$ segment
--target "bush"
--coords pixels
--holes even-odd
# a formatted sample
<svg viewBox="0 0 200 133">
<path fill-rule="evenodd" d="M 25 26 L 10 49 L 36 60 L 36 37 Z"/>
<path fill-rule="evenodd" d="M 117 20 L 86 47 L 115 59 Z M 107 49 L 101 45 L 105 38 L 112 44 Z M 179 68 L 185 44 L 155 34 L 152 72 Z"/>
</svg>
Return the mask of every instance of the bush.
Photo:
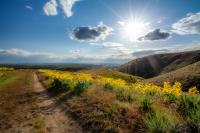
<svg viewBox="0 0 200 133">
<path fill-rule="evenodd" d="M 146 115 L 143 119 L 144 124 L 146 132 L 155 133 L 160 133 L 173 132 L 177 133 L 175 132 L 181 132 L 181 126 L 180 128 L 178 124 L 172 117 L 172 116 L 165 114 L 167 113 L 159 112 L 158 111 L 156 112 L 147 113 Z"/>
<path fill-rule="evenodd" d="M 128 102 L 132 102 L 134 99 L 134 95 L 132 91 L 128 89 L 120 89 L 116 92 L 116 96 L 118 100 Z"/>
<path fill-rule="evenodd" d="M 189 95 L 182 95 L 181 97 L 180 95 L 179 104 L 179 109 L 180 113 L 184 116 L 186 116 L 190 115 L 191 112 L 195 110 L 199 110 L 200 108 L 200 98 L 199 96 Z"/>
<path fill-rule="evenodd" d="M 153 110 L 151 106 L 153 102 L 151 101 L 149 97 L 144 97 L 141 102 L 140 109 L 145 112 L 152 112 Z"/>
<path fill-rule="evenodd" d="M 190 95 L 186 94 L 188 95 L 184 95 L 180 97 L 179 102 L 179 111 L 184 118 L 185 116 L 186 122 L 186 127 L 188 132 L 192 132 L 196 133 L 200 132 L 200 97 L 196 95 Z"/>
<path fill-rule="evenodd" d="M 153 97 L 154 96 L 155 96 L 157 92 L 154 90 L 148 90 L 147 92 L 146 90 L 146 95 L 149 96 Z"/>
<path fill-rule="evenodd" d="M 199 133 L 200 131 L 200 109 L 195 110 L 191 111 L 189 116 L 188 116 L 186 120 L 187 120 L 187 125 L 188 129 L 187 127 L 188 132 Z"/>
<path fill-rule="evenodd" d="M 64 80 L 54 79 L 51 85 L 51 89 L 54 91 L 58 92 L 62 92 L 68 90 L 69 89 L 73 89 L 73 83 L 69 80 Z"/>
<path fill-rule="evenodd" d="M 172 93 L 167 93 L 169 94 L 164 94 L 164 102 L 169 103 L 176 103 L 176 102 L 178 99 L 176 95 Z"/>
<path fill-rule="evenodd" d="M 84 91 L 89 88 L 89 87 L 91 84 L 91 82 L 83 80 L 79 80 L 76 84 L 74 88 L 74 90 L 75 94 L 79 95 Z"/>
<path fill-rule="evenodd" d="M 109 84 L 111 83 L 106 83 L 104 87 L 107 89 L 111 90 L 116 93 L 116 96 L 118 100 L 126 102 L 132 102 L 134 98 L 133 93 L 130 89 L 124 87 L 120 87 Z"/>
<path fill-rule="evenodd" d="M 104 86 L 104 88 L 112 90 L 114 90 L 114 86 L 109 83 L 106 83 Z"/>
</svg>

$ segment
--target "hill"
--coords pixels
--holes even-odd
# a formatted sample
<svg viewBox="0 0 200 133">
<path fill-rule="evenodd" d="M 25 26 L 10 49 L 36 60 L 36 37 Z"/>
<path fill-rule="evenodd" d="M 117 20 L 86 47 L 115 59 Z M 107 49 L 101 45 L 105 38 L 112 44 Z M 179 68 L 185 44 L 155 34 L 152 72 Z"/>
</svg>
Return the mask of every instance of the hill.
<svg viewBox="0 0 200 133">
<path fill-rule="evenodd" d="M 126 81 L 126 82 L 130 82 L 134 83 L 134 82 L 142 80 L 143 78 L 136 76 L 131 75 L 116 71 L 117 70 L 105 69 L 102 68 L 98 69 L 94 69 L 86 70 L 78 71 L 82 73 L 90 74 L 95 77 L 98 76 L 109 77 L 107 78 L 122 79 Z"/>
<path fill-rule="evenodd" d="M 158 85 L 162 85 L 164 81 L 169 81 L 170 83 L 174 83 L 174 81 L 178 81 L 182 83 L 183 87 L 183 88 L 187 88 L 192 86 L 196 86 L 199 90 L 200 88 L 200 61 L 195 63 L 179 69 L 168 73 L 157 76 L 156 77 L 145 80 L 145 82 L 149 82 L 154 83 Z"/>
<path fill-rule="evenodd" d="M 166 84 L 162 87 L 152 84 L 148 84 L 141 82 L 133 83 L 129 83 L 122 79 L 107 77 L 101 75 L 113 76 L 114 71 L 100 69 L 86 70 L 79 72 L 73 72 L 50 70 L 43 70 L 41 69 L 36 72 L 41 83 L 45 86 L 48 93 L 56 102 L 56 107 L 59 105 L 64 105 L 62 110 L 66 110 L 66 115 L 73 116 L 75 122 L 82 127 L 85 132 L 98 133 L 134 133 L 159 133 L 182 132 L 189 133 L 194 132 L 196 133 L 200 131 L 200 96 L 195 88 L 190 88 L 188 92 L 182 92 L 181 84 L 177 82 L 173 85 Z"/>
<path fill-rule="evenodd" d="M 135 75 L 140 76 L 144 78 L 151 78 L 158 75 L 167 73 L 173 71 L 199 61 L 200 61 L 200 50 L 196 50 L 198 51 L 191 51 L 176 53 L 159 54 L 148 56 L 141 58 L 136 59 L 125 64 L 117 68 L 119 71 Z"/>
</svg>

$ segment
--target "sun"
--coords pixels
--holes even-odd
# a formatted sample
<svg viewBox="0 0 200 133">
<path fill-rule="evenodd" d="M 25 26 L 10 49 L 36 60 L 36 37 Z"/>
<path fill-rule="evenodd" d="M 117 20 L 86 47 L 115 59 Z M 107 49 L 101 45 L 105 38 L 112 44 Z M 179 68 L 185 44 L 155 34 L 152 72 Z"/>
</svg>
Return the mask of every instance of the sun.
<svg viewBox="0 0 200 133">
<path fill-rule="evenodd" d="M 129 39 L 131 41 L 137 41 L 137 39 L 145 34 L 146 34 L 149 29 L 149 24 L 142 21 L 138 21 L 136 20 L 134 21 L 124 22 L 123 27 L 124 31 L 126 35 Z"/>
</svg>

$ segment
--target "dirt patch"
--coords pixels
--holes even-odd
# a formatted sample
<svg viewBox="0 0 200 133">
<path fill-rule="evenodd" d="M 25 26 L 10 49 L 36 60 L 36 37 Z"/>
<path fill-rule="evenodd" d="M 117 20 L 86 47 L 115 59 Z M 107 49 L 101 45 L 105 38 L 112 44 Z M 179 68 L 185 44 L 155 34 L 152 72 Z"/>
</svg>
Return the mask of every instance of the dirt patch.
<svg viewBox="0 0 200 133">
<path fill-rule="evenodd" d="M 64 112 L 66 112 L 62 103 L 60 103 L 56 102 L 56 99 L 50 95 L 40 83 L 36 74 L 34 74 L 34 87 L 36 92 L 40 94 L 39 96 L 38 94 L 38 105 L 40 109 L 40 115 L 42 119 L 43 126 L 44 126 L 42 130 L 47 133 L 81 133 L 82 131 L 81 127 L 74 121 L 73 120 L 69 115 Z"/>
<path fill-rule="evenodd" d="M 37 106 L 35 103 L 36 98 L 35 97 L 32 86 L 32 72 L 30 71 L 14 71 L 13 74 L 17 75 L 17 78 L 11 83 L 7 85 L 1 89 L 0 106 L 0 131 L 4 133 L 10 133 L 33 132 L 34 128 L 33 127 L 33 121 L 37 116 Z"/>
</svg>

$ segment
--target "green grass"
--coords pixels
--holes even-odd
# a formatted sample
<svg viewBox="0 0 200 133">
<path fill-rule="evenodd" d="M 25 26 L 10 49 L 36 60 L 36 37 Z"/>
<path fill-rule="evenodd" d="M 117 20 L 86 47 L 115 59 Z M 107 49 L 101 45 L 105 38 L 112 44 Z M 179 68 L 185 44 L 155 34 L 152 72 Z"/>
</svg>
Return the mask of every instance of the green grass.
<svg viewBox="0 0 200 133">
<path fill-rule="evenodd" d="M 178 125 L 178 121 L 170 114 L 167 113 L 167 112 L 155 110 L 157 111 L 153 112 L 147 113 L 143 119 L 144 126 L 146 131 L 152 133 L 165 133 L 166 131 L 171 132 L 179 132 L 177 131 L 181 130 Z"/>
<path fill-rule="evenodd" d="M 172 94 L 158 93 L 154 90 L 146 92 L 141 92 L 137 90 L 132 90 L 128 87 L 124 86 L 124 87 L 112 85 L 108 83 L 104 85 L 100 85 L 94 82 L 91 87 L 88 83 L 82 82 L 74 84 L 73 89 L 69 89 L 72 91 L 78 91 L 77 95 L 72 96 L 65 92 L 60 98 L 65 99 L 65 103 L 67 108 L 78 121 L 85 127 L 87 131 L 92 132 L 138 132 L 161 133 L 173 133 L 184 132 L 188 133 L 192 132 L 196 133 L 200 132 L 200 95 L 192 95 L 183 93 L 181 96 Z M 113 70 L 92 70 L 85 72 L 91 74 L 94 76 L 100 76 L 116 78 L 125 79 L 123 76 L 115 75 Z M 69 86 L 68 83 L 64 86 Z M 127 78 L 128 75 L 124 76 Z"/>
<path fill-rule="evenodd" d="M 5 86 L 13 81 L 17 78 L 16 74 L 15 76 L 13 72 L 2 72 L 4 73 L 0 75 L 0 88 L 6 87 Z"/>
</svg>

